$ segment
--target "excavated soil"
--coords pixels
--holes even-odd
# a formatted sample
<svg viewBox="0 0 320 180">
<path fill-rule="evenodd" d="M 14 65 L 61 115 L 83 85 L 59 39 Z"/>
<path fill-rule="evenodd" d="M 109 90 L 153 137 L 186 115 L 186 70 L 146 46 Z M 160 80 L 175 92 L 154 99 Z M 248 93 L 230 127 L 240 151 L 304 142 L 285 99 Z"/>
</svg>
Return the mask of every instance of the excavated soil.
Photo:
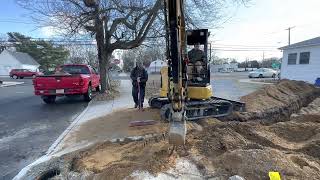
<svg viewBox="0 0 320 180">
<path fill-rule="evenodd" d="M 261 89 L 241 98 L 241 102 L 242 101 L 246 103 L 246 112 L 242 113 L 237 113 L 234 118 L 240 121 L 244 121 L 260 119 L 275 120 L 284 120 L 285 118 L 289 118 L 291 114 L 297 111 L 302 107 L 306 106 L 316 98 L 320 95 L 320 90 L 310 84 L 301 81 L 297 81 L 281 80 L 278 84 L 266 86 Z"/>
<path fill-rule="evenodd" d="M 214 177 L 224 179 L 237 174 L 249 180 L 268 179 L 268 171 L 279 171 L 283 179 L 320 179 L 320 105 L 319 90 L 308 84 L 301 82 L 285 80 L 276 85 L 268 86 L 242 98 L 247 104 L 247 113 L 239 114 L 237 118 L 246 122 L 230 121 L 222 121 L 215 119 L 202 120 L 195 123 L 188 123 L 187 143 L 184 149 L 180 147 L 170 156 L 169 146 L 165 135 L 160 133 L 156 136 L 142 141 L 133 141 L 128 139 L 122 142 L 107 142 L 96 145 L 79 153 L 73 158 L 71 171 L 81 173 L 88 173 L 87 179 L 123 179 L 138 171 L 147 171 L 154 175 L 165 171 L 174 166 L 177 158 L 182 157 L 192 160 L 197 166 L 204 178 Z M 270 123 L 264 123 L 269 119 Z M 260 121 L 261 117 L 265 121 Z M 163 132 L 167 131 L 164 127 Z"/>
</svg>

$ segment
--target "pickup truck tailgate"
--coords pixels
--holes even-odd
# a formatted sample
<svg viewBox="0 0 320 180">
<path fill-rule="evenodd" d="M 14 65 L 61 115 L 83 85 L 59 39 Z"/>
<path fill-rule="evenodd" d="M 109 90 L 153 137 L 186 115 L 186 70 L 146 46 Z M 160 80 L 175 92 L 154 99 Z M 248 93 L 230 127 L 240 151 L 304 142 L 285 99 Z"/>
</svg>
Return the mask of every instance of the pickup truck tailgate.
<svg viewBox="0 0 320 180">
<path fill-rule="evenodd" d="M 68 89 L 79 88 L 80 85 L 81 87 L 81 79 L 80 75 L 52 75 L 50 76 L 39 76 L 34 80 L 34 84 L 35 88 L 40 90 L 43 89 L 47 90 L 60 89 Z"/>
</svg>

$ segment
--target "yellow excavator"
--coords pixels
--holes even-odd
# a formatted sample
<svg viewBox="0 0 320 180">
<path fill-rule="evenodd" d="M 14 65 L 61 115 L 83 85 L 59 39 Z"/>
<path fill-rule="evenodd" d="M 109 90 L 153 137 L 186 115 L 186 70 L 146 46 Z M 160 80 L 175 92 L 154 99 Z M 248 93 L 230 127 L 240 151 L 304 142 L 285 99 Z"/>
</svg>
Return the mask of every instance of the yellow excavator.
<svg viewBox="0 0 320 180">
<path fill-rule="evenodd" d="M 245 107 L 244 103 L 216 97 L 213 96 L 210 81 L 210 72 L 208 56 L 208 38 L 209 34 L 208 29 L 186 30 L 184 8 L 184 0 L 165 0 L 164 4 L 166 28 L 166 38 L 168 66 L 161 68 L 161 83 L 160 96 L 149 98 L 149 106 L 155 108 L 160 108 L 161 117 L 168 120 L 170 124 L 169 129 L 169 143 L 176 146 L 185 144 L 186 134 L 186 121 L 191 120 L 195 120 L 212 117 L 222 117 L 230 115 L 234 111 L 243 111 Z M 203 46 L 204 57 L 201 59 L 201 63 L 189 63 L 187 47 L 195 44 Z"/>
</svg>

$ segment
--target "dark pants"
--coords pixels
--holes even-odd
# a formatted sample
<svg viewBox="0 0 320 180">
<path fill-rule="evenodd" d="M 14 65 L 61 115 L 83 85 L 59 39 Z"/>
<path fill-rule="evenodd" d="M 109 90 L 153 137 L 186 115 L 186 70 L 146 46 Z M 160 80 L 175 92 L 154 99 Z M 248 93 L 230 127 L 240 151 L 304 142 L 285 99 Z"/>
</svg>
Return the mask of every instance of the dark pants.
<svg viewBox="0 0 320 180">
<path fill-rule="evenodd" d="M 136 105 L 139 105 L 138 92 L 139 92 L 138 87 L 139 86 L 133 86 L 132 89 L 132 93 L 133 99 Z M 140 102 L 142 108 L 143 106 L 143 105 L 145 94 L 145 86 L 140 86 Z"/>
</svg>

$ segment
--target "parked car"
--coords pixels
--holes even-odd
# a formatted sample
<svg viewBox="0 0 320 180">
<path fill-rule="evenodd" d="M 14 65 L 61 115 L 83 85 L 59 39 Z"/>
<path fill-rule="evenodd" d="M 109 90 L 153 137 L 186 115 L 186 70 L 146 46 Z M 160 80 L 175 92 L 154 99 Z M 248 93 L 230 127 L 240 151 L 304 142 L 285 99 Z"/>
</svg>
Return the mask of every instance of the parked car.
<svg viewBox="0 0 320 180">
<path fill-rule="evenodd" d="M 41 96 L 44 102 L 48 104 L 54 103 L 57 96 L 74 95 L 83 95 L 85 101 L 90 101 L 92 98 L 92 90 L 100 91 L 100 77 L 96 70 L 88 65 L 84 65 L 80 64 L 79 65 L 73 64 L 68 65 L 64 65 L 57 68 L 58 70 L 54 74 L 37 76 L 33 81 L 35 95 Z"/>
<path fill-rule="evenodd" d="M 19 79 L 23 79 L 25 77 L 30 77 L 34 78 L 39 75 L 43 75 L 42 74 L 41 72 L 32 71 L 27 69 L 12 69 L 9 74 L 11 78 L 17 79 L 21 78 Z"/>
<path fill-rule="evenodd" d="M 218 71 L 221 73 L 230 73 L 233 72 L 227 69 L 222 69 Z"/>
<path fill-rule="evenodd" d="M 250 71 L 248 77 L 251 78 L 264 78 L 269 77 L 276 78 L 278 75 L 280 73 L 272 69 L 266 68 L 261 68 L 256 70 L 255 70 L 251 72 Z"/>
</svg>

